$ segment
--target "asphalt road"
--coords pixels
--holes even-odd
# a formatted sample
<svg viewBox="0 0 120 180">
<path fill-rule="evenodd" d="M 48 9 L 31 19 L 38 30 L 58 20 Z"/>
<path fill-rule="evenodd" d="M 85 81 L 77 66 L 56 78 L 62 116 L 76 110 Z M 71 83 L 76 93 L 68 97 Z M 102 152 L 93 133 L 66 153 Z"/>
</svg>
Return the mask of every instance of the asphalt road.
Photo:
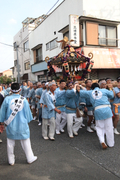
<svg viewBox="0 0 120 180">
<path fill-rule="evenodd" d="M 30 123 L 31 137 L 31 141 L 34 154 L 38 156 L 38 160 L 31 165 L 27 164 L 25 155 L 22 149 L 19 141 L 16 141 L 15 151 L 16 161 L 15 166 L 9 166 L 7 161 L 6 140 L 6 131 L 0 136 L 4 142 L 0 144 L 0 180 L 43 180 L 109 180 L 116 180 L 120 179 L 120 135 L 115 135 L 115 144 L 114 148 L 109 148 L 106 150 L 102 150 L 97 137 L 96 133 L 88 133 L 85 128 L 79 129 L 79 136 L 77 136 L 72 139 L 69 138 L 66 132 L 60 135 L 55 135 L 55 141 L 46 140 L 42 139 L 41 132 L 41 126 L 38 126 L 38 121 L 33 121 Z M 118 129 L 120 132 L 120 122 L 118 125 Z"/>
</svg>

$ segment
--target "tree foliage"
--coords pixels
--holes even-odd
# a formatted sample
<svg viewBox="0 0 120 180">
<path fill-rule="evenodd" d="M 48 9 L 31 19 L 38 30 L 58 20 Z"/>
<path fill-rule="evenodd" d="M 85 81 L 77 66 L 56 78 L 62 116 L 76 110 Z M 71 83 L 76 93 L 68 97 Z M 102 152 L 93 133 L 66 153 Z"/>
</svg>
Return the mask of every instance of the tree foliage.
<svg viewBox="0 0 120 180">
<path fill-rule="evenodd" d="M 5 76 L 1 76 L 0 79 L 0 83 L 4 84 L 8 84 L 12 82 L 12 79 L 9 77 Z"/>
</svg>

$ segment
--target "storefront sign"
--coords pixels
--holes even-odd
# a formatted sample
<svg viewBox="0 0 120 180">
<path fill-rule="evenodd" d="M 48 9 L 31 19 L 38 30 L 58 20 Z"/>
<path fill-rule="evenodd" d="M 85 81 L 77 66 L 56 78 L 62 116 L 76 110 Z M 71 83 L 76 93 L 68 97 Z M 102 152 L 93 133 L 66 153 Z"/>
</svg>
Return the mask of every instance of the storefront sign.
<svg viewBox="0 0 120 180">
<path fill-rule="evenodd" d="M 69 40 L 73 39 L 75 41 L 70 43 L 72 44 L 70 45 L 75 46 L 79 46 L 80 42 L 79 44 L 80 40 L 79 33 L 79 16 L 77 15 L 69 15 Z"/>
<path fill-rule="evenodd" d="M 97 48 L 93 47 L 95 48 L 84 47 L 83 49 L 85 56 L 89 56 L 88 55 L 90 52 L 93 53 L 93 59 L 91 59 L 95 62 L 94 63 L 93 69 L 109 69 L 109 68 L 111 69 L 120 68 L 120 49 L 116 48 L 117 49 L 107 48 Z M 75 49 L 80 52 L 81 50 L 81 48 L 77 48 L 79 49 Z"/>
</svg>

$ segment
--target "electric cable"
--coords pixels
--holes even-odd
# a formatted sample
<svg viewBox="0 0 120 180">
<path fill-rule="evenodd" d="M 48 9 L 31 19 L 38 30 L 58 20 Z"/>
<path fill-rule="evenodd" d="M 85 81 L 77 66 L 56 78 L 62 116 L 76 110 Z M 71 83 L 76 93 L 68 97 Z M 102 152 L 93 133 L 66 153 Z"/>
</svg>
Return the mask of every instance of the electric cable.
<svg viewBox="0 0 120 180">
<path fill-rule="evenodd" d="M 12 45 L 1 42 L 0 43 L 0 44 L 12 47 L 15 47 Z M 24 49 L 25 48 L 19 47 L 20 49 Z M 15 51 L 15 50 L 14 49 L 14 51 Z"/>
<path fill-rule="evenodd" d="M 13 47 L 13 45 L 5 44 L 7 43 L 0 42 L 0 44 L 2 44 L 8 46 Z"/>
<path fill-rule="evenodd" d="M 48 15 L 48 14 L 56 5 L 59 1 L 60 0 L 56 0 L 58 1 L 51 7 L 53 8 L 49 8 L 51 9 L 44 15 Z M 32 30 L 19 44 L 18 46 L 29 36 L 32 32 Z M 46 18 L 43 20 L 44 21 Z"/>
<path fill-rule="evenodd" d="M 59 1 L 60 0 L 57 0 L 57 1 L 50 9 L 46 14 L 47 16 L 48 14 L 56 5 Z M 0 43 L 0 44 L 14 48 L 13 47 L 15 46 L 1 42 Z M 20 46 L 21 43 L 29 36 L 32 31 L 19 43 L 18 47 L 19 46 Z M 19 53 L 20 53 L 25 57 L 25 60 L 29 60 L 23 55 L 23 52 L 22 54 L 18 49 Z M 17 48 L 22 49 L 23 49 L 25 48 L 19 47 Z M 43 20 L 44 21 L 46 18 Z M 15 50 L 14 49 L 14 51 L 15 51 Z"/>
<path fill-rule="evenodd" d="M 56 0 L 58 1 L 51 7 L 53 8 L 49 8 L 51 9 L 45 14 L 48 15 L 48 14 L 56 5 L 59 1 L 60 0 Z M 0 42 L 0 44 L 7 45 L 5 46 L 15 47 L 13 45 L 5 44 L 7 43 Z M 20 44 L 18 46 L 29 36 L 32 31 L 20 42 Z M 21 47 L 20 47 L 18 48 L 25 49 Z M 45 17 L 44 21 L 46 19 Z"/>
<path fill-rule="evenodd" d="M 59 1 L 59 0 L 52 6 L 52 8 L 45 14 L 47 15 L 56 5 Z"/>
</svg>

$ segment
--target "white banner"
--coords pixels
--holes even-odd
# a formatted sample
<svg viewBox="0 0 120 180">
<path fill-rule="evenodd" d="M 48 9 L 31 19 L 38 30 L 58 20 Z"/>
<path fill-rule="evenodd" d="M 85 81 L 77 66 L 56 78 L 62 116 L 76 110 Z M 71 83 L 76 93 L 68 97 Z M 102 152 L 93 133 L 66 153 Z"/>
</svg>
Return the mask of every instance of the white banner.
<svg viewBox="0 0 120 180">
<path fill-rule="evenodd" d="M 77 15 L 69 15 L 69 40 L 73 39 L 75 41 L 70 43 L 72 44 L 70 45 L 75 46 L 79 46 L 80 42 L 79 29 L 79 16 Z"/>
</svg>

